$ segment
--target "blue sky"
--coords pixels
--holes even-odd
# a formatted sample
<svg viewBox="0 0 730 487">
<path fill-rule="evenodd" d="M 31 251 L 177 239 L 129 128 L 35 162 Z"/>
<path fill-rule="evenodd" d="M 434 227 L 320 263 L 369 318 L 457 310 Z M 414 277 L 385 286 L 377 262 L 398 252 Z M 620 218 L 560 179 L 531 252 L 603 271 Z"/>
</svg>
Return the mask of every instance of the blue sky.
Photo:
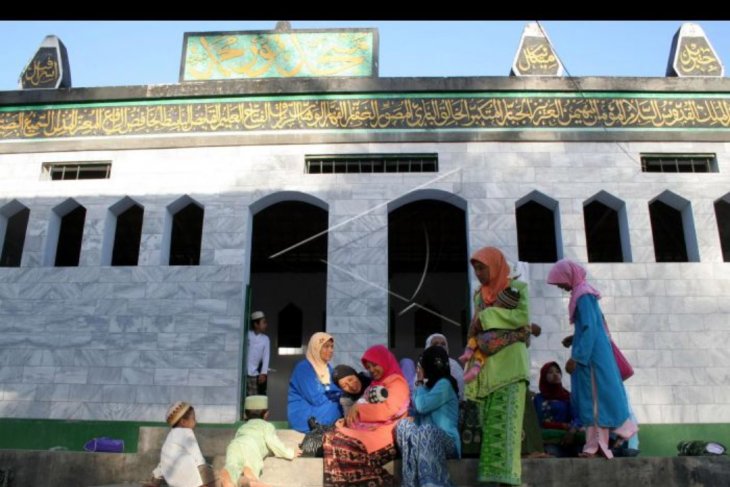
<svg viewBox="0 0 730 487">
<path fill-rule="evenodd" d="M 183 32 L 265 30 L 274 29 L 275 21 L 0 21 L 0 43 L 3 47 L 0 65 L 0 91 L 15 90 L 20 73 L 47 34 L 55 34 L 63 41 L 69 52 L 73 86 L 80 87 L 178 83 Z M 376 27 L 380 36 L 380 77 L 507 76 L 526 21 L 344 21 L 291 21 L 292 28 Z M 572 76 L 664 76 L 672 38 L 683 21 L 544 21 L 543 25 L 565 66 Z M 730 60 L 730 21 L 692 21 L 701 25 L 726 68 Z"/>
</svg>

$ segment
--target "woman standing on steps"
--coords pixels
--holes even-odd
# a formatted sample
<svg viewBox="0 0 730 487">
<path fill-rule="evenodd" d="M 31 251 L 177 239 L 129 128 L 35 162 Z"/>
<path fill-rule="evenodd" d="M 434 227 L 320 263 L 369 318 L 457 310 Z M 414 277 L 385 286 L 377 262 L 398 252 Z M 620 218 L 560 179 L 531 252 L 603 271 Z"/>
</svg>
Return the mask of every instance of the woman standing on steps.
<svg viewBox="0 0 730 487">
<path fill-rule="evenodd" d="M 488 358 L 475 379 L 466 385 L 466 398 L 481 404 L 482 440 L 478 472 L 478 481 L 500 485 L 521 485 L 521 441 L 526 392 L 529 379 L 529 363 L 526 344 L 520 340 L 503 348 Z M 530 326 L 527 283 L 509 278 L 510 268 L 502 252 L 495 247 L 486 247 L 479 250 L 471 257 L 470 261 L 480 285 L 474 296 L 475 312 L 471 326 L 473 335 L 489 330 L 517 330 Z M 516 289 L 519 293 L 517 305 L 512 309 L 495 306 L 497 295 L 508 287 Z"/>
<path fill-rule="evenodd" d="M 586 270 L 572 260 L 562 259 L 551 268 L 546 282 L 571 293 L 569 304 L 569 320 L 576 327 L 572 341 L 571 356 L 564 368 L 571 376 L 571 397 L 575 412 L 586 429 L 586 442 L 580 457 L 594 457 L 600 455 L 610 459 L 614 456 L 608 446 L 610 428 L 622 438 L 629 438 L 638 431 L 636 424 L 631 421 L 628 404 L 621 377 L 606 328 L 603 314 L 598 303 L 601 296 L 598 290 L 586 282 Z"/>
</svg>

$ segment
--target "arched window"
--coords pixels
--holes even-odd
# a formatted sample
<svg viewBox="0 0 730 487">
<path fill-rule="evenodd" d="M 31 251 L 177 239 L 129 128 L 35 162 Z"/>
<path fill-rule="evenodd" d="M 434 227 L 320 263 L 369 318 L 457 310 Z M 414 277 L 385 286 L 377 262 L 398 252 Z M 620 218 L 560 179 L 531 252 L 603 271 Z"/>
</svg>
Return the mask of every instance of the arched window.
<svg viewBox="0 0 730 487">
<path fill-rule="evenodd" d="M 714 205 L 719 233 L 721 248 L 722 249 L 723 261 L 730 262 L 730 192 L 722 198 L 716 201 Z"/>
<path fill-rule="evenodd" d="M 649 208 L 656 262 L 699 262 L 699 254 L 691 208 L 691 202 L 669 191 L 665 191 L 649 203 Z"/>
<path fill-rule="evenodd" d="M 21 263 L 22 255 L 29 218 L 30 210 L 16 200 L 14 200 L 0 208 L 0 238 L 2 242 L 2 250 L 0 256 L 0 267 L 19 267 Z"/>
<path fill-rule="evenodd" d="M 204 211 L 202 206 L 188 196 L 184 196 L 168 206 L 167 221 L 162 243 L 169 242 L 169 265 L 199 265 L 200 260 Z"/>
<path fill-rule="evenodd" d="M 104 246 L 102 250 L 102 264 L 116 266 L 134 266 L 138 264 L 142 227 L 143 222 L 144 208 L 129 197 L 125 198 L 110 207 L 105 231 Z"/>
<path fill-rule="evenodd" d="M 70 198 L 53 209 L 48 232 L 45 261 L 47 265 L 62 266 L 78 266 L 79 262 L 86 214 L 86 209 L 73 199 Z"/>
<path fill-rule="evenodd" d="M 583 204 L 588 260 L 590 262 L 629 262 L 631 258 L 625 203 L 602 190 Z"/>
<path fill-rule="evenodd" d="M 537 263 L 554 262 L 562 258 L 562 239 L 560 227 L 559 205 L 557 201 L 537 191 L 533 191 L 516 203 L 516 218 L 518 238 L 518 253 L 520 261 Z"/>
</svg>

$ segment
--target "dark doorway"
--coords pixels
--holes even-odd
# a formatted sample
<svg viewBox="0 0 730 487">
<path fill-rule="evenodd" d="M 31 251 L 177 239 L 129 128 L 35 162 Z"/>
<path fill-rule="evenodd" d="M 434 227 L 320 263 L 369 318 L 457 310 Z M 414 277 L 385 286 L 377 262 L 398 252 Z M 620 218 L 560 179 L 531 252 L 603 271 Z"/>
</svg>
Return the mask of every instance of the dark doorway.
<svg viewBox="0 0 730 487">
<path fill-rule="evenodd" d="M 416 360 L 423 350 L 426 338 L 432 333 L 443 333 L 448 339 L 450 356 L 457 357 L 463 347 L 469 307 L 467 243 L 465 211 L 456 206 L 442 201 L 426 199 L 404 205 L 389 213 L 388 234 L 389 289 L 392 293 L 389 297 L 389 345 L 399 359 L 408 357 Z M 401 299 L 392 294 L 397 294 L 406 300 Z"/>
<path fill-rule="evenodd" d="M 295 201 L 284 201 L 267 207 L 254 215 L 252 229 L 251 270 L 251 310 L 260 310 L 265 313 L 269 325 L 267 331 L 271 346 L 270 368 L 268 389 L 271 420 L 286 420 L 288 383 L 294 365 L 304 358 L 308 341 L 313 333 L 325 330 L 327 267 L 326 263 L 328 238 L 326 233 L 299 246 L 289 249 L 328 228 L 328 212 L 312 204 Z M 272 255 L 283 251 L 280 255 L 271 259 Z"/>
</svg>

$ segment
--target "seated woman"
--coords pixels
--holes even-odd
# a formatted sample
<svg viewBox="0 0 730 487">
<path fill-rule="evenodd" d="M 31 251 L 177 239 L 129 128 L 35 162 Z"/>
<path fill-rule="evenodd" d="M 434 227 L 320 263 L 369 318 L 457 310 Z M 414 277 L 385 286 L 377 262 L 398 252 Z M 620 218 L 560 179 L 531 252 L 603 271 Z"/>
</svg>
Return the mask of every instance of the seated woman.
<svg viewBox="0 0 730 487">
<path fill-rule="evenodd" d="M 339 365 L 334 368 L 333 379 L 342 392 L 340 399 L 340 403 L 342 407 L 344 415 L 346 416 L 351 406 L 363 395 L 364 391 L 371 383 L 371 377 L 365 372 L 358 372 L 353 368 L 347 365 Z"/>
<path fill-rule="evenodd" d="M 332 380 L 332 369 L 329 363 L 332 358 L 334 349 L 334 340 L 332 336 L 323 332 L 318 332 L 311 337 L 306 354 L 306 359 L 299 362 L 293 370 L 289 385 L 287 414 L 290 427 L 300 432 L 307 433 L 310 429 L 308 422 L 310 417 L 314 417 L 319 424 L 326 425 L 333 424 L 337 419 L 343 417 L 339 401 L 341 393 L 339 388 Z"/>
<path fill-rule="evenodd" d="M 344 419 L 337 422 L 335 430 L 324 434 L 323 448 L 324 452 L 324 483 L 325 487 L 344 486 L 395 486 L 395 478 L 382 467 L 397 456 L 393 431 L 398 420 L 405 416 L 410 402 L 408 385 L 393 354 L 383 345 L 376 345 L 366 350 L 362 357 L 362 363 L 372 376 L 372 382 L 365 390 L 363 396 L 352 406 Z M 372 400 L 376 395 L 378 400 Z"/>
<path fill-rule="evenodd" d="M 449 358 L 450 370 L 451 376 L 455 379 L 458 389 L 458 397 L 459 401 L 464 401 L 464 368 L 454 358 Z M 444 334 L 436 333 L 431 335 L 426 339 L 425 348 L 428 348 L 432 346 L 441 346 L 448 354 L 449 352 L 448 342 Z"/>
<path fill-rule="evenodd" d="M 459 409 L 458 388 L 455 380 L 450 373 L 449 357 L 445 349 L 439 346 L 432 346 L 425 350 L 420 361 L 419 375 L 413 396 L 414 422 L 407 418 L 399 421 L 396 430 L 397 441 L 402 453 L 402 485 L 409 487 L 423 486 L 452 486 L 447 466 L 447 458 L 460 458 L 460 439 L 458 431 L 458 413 Z"/>
<path fill-rule="evenodd" d="M 577 456 L 576 434 L 580 426 L 578 419 L 574 417 L 571 405 L 570 392 L 562 386 L 562 372 L 557 362 L 547 362 L 541 369 L 539 383 L 540 393 L 534 396 L 534 403 L 543 437 L 546 452 L 557 457 L 568 457 Z"/>
</svg>

